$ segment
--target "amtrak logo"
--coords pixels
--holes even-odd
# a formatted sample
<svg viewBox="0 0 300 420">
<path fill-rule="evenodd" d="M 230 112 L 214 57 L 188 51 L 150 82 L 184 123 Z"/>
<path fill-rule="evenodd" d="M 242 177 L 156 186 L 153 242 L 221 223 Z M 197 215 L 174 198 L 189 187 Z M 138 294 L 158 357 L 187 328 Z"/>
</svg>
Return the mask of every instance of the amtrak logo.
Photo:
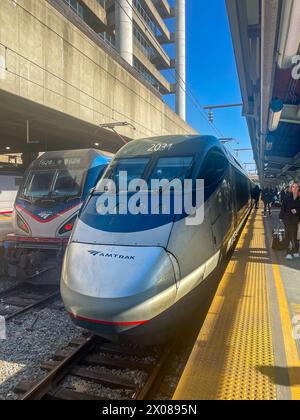
<svg viewBox="0 0 300 420">
<path fill-rule="evenodd" d="M 100 257 L 108 258 L 113 259 L 130 260 L 135 260 L 135 256 L 131 256 L 113 253 L 105 253 L 97 251 L 89 250 L 88 253 L 95 257 L 97 256 Z"/>
<path fill-rule="evenodd" d="M 46 220 L 50 217 L 52 216 L 52 212 L 49 212 L 43 211 L 38 214 L 38 215 L 41 219 Z"/>
</svg>

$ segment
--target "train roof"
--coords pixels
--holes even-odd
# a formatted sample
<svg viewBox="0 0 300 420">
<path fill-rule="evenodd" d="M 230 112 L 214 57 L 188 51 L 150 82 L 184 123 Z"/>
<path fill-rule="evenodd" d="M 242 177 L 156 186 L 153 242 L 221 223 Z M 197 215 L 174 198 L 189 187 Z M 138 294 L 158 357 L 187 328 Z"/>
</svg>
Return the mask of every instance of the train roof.
<svg viewBox="0 0 300 420">
<path fill-rule="evenodd" d="M 68 168 L 72 167 L 73 168 L 83 169 L 87 168 L 91 166 L 96 159 L 99 164 L 99 158 L 103 158 L 103 163 L 109 162 L 112 158 L 114 156 L 110 153 L 94 149 L 79 149 L 77 150 L 49 151 L 44 153 L 38 158 L 30 165 L 30 169 L 47 169 L 64 168 L 62 167 Z"/>
<path fill-rule="evenodd" d="M 200 155 L 202 156 L 209 152 L 210 149 L 215 148 L 219 148 L 226 156 L 232 165 L 246 176 L 249 176 L 237 158 L 233 156 L 229 150 L 214 136 L 202 135 L 173 135 L 171 136 L 164 136 L 141 139 L 131 141 L 121 149 L 119 151 L 116 155 L 117 158 L 125 157 L 144 156 L 149 156 L 149 154 L 155 152 L 159 155 L 164 156 L 187 156 L 188 154 L 195 155 Z M 158 148 L 160 144 L 162 147 Z"/>
<path fill-rule="evenodd" d="M 135 140 L 130 142 L 118 151 L 116 157 L 125 156 L 132 157 L 137 155 L 142 156 L 146 156 L 153 151 L 162 154 L 167 154 L 168 156 L 177 155 L 195 154 L 204 150 L 209 142 L 217 142 L 216 138 L 208 136 L 184 135 L 173 136 L 167 136 L 153 137 Z M 158 145 L 165 145 L 170 146 L 164 149 L 156 150 L 154 147 Z M 203 139 L 207 141 L 198 141 Z"/>
</svg>

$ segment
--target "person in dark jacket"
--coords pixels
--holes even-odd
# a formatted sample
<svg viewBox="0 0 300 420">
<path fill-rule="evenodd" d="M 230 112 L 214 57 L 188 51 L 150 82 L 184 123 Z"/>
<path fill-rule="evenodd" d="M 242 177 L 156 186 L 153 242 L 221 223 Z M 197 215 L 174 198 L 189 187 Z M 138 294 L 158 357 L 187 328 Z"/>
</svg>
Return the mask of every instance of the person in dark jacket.
<svg viewBox="0 0 300 420">
<path fill-rule="evenodd" d="M 286 190 L 283 188 L 280 193 L 280 203 L 283 204 L 285 196 L 286 196 Z"/>
<path fill-rule="evenodd" d="M 264 215 L 266 216 L 268 210 L 268 212 L 271 217 L 272 213 L 272 209 L 271 204 L 273 200 L 273 192 L 271 188 L 265 188 L 262 192 L 262 200 L 264 204 Z"/>
<path fill-rule="evenodd" d="M 261 192 L 260 188 L 257 184 L 252 191 L 252 196 L 255 202 L 255 208 L 258 209 L 259 207 L 259 203 Z"/>
<path fill-rule="evenodd" d="M 290 260 L 294 258 L 299 258 L 299 244 L 297 239 L 298 227 L 300 220 L 300 206 L 299 187 L 297 184 L 293 184 L 291 188 L 292 192 L 287 194 L 285 196 L 280 214 L 280 220 L 282 220 L 285 226 L 287 246 L 287 254 L 286 259 Z"/>
</svg>

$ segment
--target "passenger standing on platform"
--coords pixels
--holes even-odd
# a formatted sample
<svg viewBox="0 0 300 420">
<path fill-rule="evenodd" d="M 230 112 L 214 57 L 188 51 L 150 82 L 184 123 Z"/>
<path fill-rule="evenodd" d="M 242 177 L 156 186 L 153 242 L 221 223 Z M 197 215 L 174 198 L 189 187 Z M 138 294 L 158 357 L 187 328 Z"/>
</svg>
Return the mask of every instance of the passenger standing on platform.
<svg viewBox="0 0 300 420">
<path fill-rule="evenodd" d="M 284 200 L 280 214 L 280 220 L 282 220 L 285 226 L 287 246 L 287 254 L 286 258 L 291 261 L 293 258 L 299 258 L 299 245 L 297 237 L 298 231 L 298 227 L 300 220 L 300 206 L 299 187 L 295 182 L 291 188 L 292 192 L 287 194 L 284 199 Z"/>
<path fill-rule="evenodd" d="M 252 195 L 255 202 L 255 208 L 258 209 L 259 207 L 259 203 L 261 192 L 260 187 L 257 185 L 256 185 L 253 190 Z"/>
<path fill-rule="evenodd" d="M 276 188 L 272 189 L 272 205 L 273 207 L 278 199 L 278 190 L 279 189 Z"/>
<path fill-rule="evenodd" d="M 280 201 L 282 205 L 284 200 L 284 199 L 286 195 L 286 191 L 283 187 L 280 193 Z"/>
<path fill-rule="evenodd" d="M 265 188 L 262 193 L 262 200 L 264 204 L 264 216 L 266 216 L 267 212 L 268 210 L 268 212 L 271 217 L 272 213 L 271 204 L 273 200 L 273 193 L 271 188 Z"/>
</svg>

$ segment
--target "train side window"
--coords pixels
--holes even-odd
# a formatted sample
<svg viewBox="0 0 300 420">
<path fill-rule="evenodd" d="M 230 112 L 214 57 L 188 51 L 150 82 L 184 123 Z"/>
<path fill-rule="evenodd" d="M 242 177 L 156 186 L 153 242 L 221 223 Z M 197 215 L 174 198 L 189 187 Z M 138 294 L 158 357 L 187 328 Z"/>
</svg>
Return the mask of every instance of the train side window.
<svg viewBox="0 0 300 420">
<path fill-rule="evenodd" d="M 208 187 L 220 181 L 224 175 L 229 165 L 228 160 L 224 154 L 217 150 L 210 152 L 204 162 L 202 166 L 199 174 L 198 179 L 204 179 L 205 187 Z"/>
</svg>

